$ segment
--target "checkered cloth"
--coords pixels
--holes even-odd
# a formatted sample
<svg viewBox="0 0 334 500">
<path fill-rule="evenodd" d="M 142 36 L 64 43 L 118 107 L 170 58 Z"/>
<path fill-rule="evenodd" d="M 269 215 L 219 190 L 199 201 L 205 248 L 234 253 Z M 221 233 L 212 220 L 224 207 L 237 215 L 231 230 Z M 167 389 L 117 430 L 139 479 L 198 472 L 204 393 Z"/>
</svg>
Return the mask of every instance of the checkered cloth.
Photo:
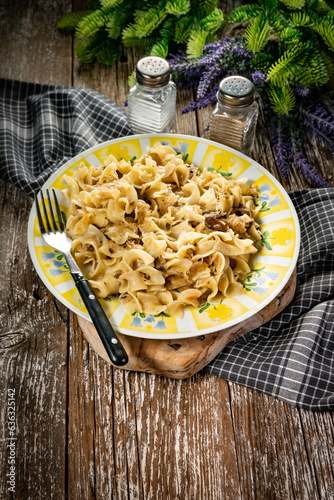
<svg viewBox="0 0 334 500">
<path fill-rule="evenodd" d="M 111 139 L 129 135 L 130 131 L 124 110 L 104 96 L 92 90 L 29 83 L 0 79 L 0 177 L 16 185 L 30 195 L 43 184 L 56 169 L 74 156 L 95 145 Z"/>
<path fill-rule="evenodd" d="M 334 189 L 315 189 L 291 192 L 290 195 L 298 214 L 301 225 L 301 250 L 297 268 L 297 288 L 294 300 L 282 313 L 260 328 L 229 343 L 218 356 L 203 371 L 238 383 L 276 397 L 293 405 L 313 410 L 334 409 Z M 109 139 L 129 134 L 124 111 L 105 97 L 91 90 L 31 84 L 0 80 L 0 176 L 31 194 L 44 183 L 51 173 L 70 158 L 91 146 Z"/>
</svg>

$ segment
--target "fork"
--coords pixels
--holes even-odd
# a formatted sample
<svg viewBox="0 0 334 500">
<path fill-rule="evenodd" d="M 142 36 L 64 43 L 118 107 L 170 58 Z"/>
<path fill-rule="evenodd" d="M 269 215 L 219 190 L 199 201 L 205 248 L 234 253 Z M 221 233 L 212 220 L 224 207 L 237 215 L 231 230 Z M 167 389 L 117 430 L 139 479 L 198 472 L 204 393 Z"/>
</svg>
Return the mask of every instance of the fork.
<svg viewBox="0 0 334 500">
<path fill-rule="evenodd" d="M 71 253 L 71 239 L 66 230 L 65 225 L 55 191 L 52 189 L 55 207 L 58 221 L 56 220 L 50 197 L 49 190 L 46 190 L 49 212 L 49 217 L 42 189 L 39 193 L 35 192 L 35 202 L 38 221 L 41 233 L 46 244 L 63 253 L 72 277 L 91 318 L 108 355 L 112 363 L 117 366 L 122 366 L 128 363 L 128 356 L 125 350 L 110 323 L 101 305 L 91 287 L 89 283 L 84 277 L 80 269 L 74 259 Z M 45 226 L 44 224 L 41 211 L 39 205 L 38 196 L 41 193 L 42 209 L 45 221 Z"/>
</svg>

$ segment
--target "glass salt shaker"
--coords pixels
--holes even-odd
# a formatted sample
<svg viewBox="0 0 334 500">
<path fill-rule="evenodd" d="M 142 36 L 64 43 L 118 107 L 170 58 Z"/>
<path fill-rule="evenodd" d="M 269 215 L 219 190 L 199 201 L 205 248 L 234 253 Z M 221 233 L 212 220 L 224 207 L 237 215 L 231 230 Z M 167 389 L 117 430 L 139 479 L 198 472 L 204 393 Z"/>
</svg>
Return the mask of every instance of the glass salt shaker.
<svg viewBox="0 0 334 500">
<path fill-rule="evenodd" d="M 131 88 L 128 95 L 128 123 L 131 129 L 135 133 L 146 133 L 150 132 L 159 133 L 169 133 L 173 131 L 175 125 L 176 111 L 176 85 L 170 80 L 170 68 L 168 62 L 163 58 L 151 56 L 143 58 L 138 61 L 136 68 L 136 82 Z"/>
<path fill-rule="evenodd" d="M 231 147 L 247 155 L 249 155 L 253 147 L 258 113 L 258 105 L 254 98 L 255 89 L 253 83 L 245 77 L 239 76 L 230 76 L 225 78 L 220 82 L 219 89 L 217 93 L 217 104 L 211 116 L 209 135 L 209 139 Z"/>
</svg>

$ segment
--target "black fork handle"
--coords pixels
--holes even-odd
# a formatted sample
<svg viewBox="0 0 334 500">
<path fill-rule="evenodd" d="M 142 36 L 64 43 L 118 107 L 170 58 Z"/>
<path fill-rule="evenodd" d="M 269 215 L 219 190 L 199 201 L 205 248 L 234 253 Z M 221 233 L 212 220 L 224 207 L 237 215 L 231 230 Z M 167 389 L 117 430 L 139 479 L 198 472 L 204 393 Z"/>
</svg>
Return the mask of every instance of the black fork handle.
<svg viewBox="0 0 334 500">
<path fill-rule="evenodd" d="M 125 366 L 128 362 L 128 356 L 125 350 L 110 323 L 100 303 L 92 290 L 90 285 L 86 279 L 80 274 L 73 273 L 72 276 L 82 299 L 85 305 L 107 353 L 112 363 L 117 366 Z"/>
</svg>

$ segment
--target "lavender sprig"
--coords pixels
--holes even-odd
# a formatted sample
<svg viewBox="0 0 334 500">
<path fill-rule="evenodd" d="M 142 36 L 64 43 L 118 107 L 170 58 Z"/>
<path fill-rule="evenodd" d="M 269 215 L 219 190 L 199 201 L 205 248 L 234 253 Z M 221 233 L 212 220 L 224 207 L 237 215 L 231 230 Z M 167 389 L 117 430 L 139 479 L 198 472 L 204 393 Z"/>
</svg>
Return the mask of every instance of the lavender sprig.
<svg viewBox="0 0 334 500">
<path fill-rule="evenodd" d="M 299 170 L 302 175 L 312 184 L 319 187 L 329 187 L 329 185 L 316 170 L 315 171 L 304 156 L 302 152 L 296 152 L 294 156 L 294 160 L 295 168 Z"/>
<path fill-rule="evenodd" d="M 217 101 L 217 97 L 216 97 L 218 89 L 218 85 L 216 85 L 209 94 L 204 97 L 200 99 L 195 99 L 195 101 L 191 103 L 183 109 L 182 108 L 181 114 L 185 114 L 189 112 L 194 111 L 208 107 L 210 105 L 215 105 Z"/>
<path fill-rule="evenodd" d="M 204 46 L 203 52 L 199 59 L 188 58 L 186 54 L 180 52 L 176 55 L 171 56 L 169 62 L 173 75 L 174 80 L 183 88 L 197 87 L 196 101 L 183 109 L 181 113 L 185 113 L 206 107 L 211 104 L 215 104 L 216 100 L 216 93 L 218 89 L 217 83 L 225 76 L 232 74 L 239 74 L 251 77 L 250 61 L 255 56 L 245 48 L 243 40 L 236 38 L 232 39 L 227 37 L 222 40 L 210 43 Z"/>
<path fill-rule="evenodd" d="M 252 79 L 255 85 L 260 86 L 264 84 L 266 80 L 267 76 L 267 73 L 260 70 L 257 70 L 251 74 Z"/>
<path fill-rule="evenodd" d="M 300 95 L 298 96 L 304 97 L 308 96 L 311 90 L 303 85 L 300 84 L 295 87 L 295 91 L 296 95 Z"/>
<path fill-rule="evenodd" d="M 290 159 L 293 163 L 295 168 L 299 170 L 302 175 L 312 184 L 319 187 L 329 187 L 329 185 L 316 170 L 314 170 L 306 158 L 303 150 L 302 141 L 300 137 L 300 129 L 296 126 L 290 122 L 290 126 L 287 127 L 288 139 L 290 146 Z"/>
<path fill-rule="evenodd" d="M 198 61 L 192 58 L 188 59 L 185 53 L 180 52 L 175 55 L 171 55 L 169 62 L 170 67 L 173 74 L 173 78 L 178 84 L 181 88 L 189 88 L 196 87 L 198 84 L 202 75 L 202 68 L 198 65 Z"/>
<path fill-rule="evenodd" d="M 265 112 L 265 116 L 268 128 L 269 133 L 273 146 L 273 150 L 275 159 L 278 167 L 283 177 L 286 179 L 289 177 L 289 157 L 291 153 L 291 146 L 287 139 L 287 125 L 286 121 L 283 117 L 279 116 L 272 116 L 267 109 Z"/>
<path fill-rule="evenodd" d="M 309 132 L 317 137 L 323 142 L 327 143 L 333 152 L 334 150 L 334 117 L 322 103 L 313 97 L 312 102 L 308 101 L 303 101 L 300 106 L 300 115 L 303 123 Z"/>
</svg>

